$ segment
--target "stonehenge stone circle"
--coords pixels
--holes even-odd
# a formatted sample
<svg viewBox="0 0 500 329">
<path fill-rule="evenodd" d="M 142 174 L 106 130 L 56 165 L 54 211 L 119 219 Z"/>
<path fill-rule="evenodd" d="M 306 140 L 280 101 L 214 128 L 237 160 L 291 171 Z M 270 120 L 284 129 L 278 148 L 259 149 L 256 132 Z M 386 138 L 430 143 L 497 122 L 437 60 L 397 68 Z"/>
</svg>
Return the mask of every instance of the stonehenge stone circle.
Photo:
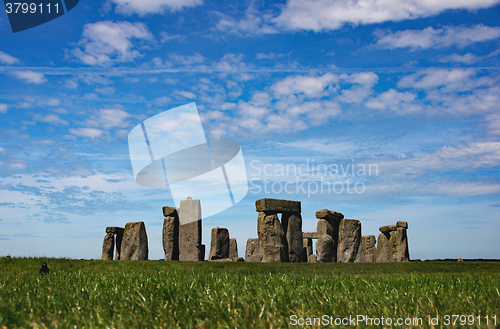
<svg viewBox="0 0 500 329">
<path fill-rule="evenodd" d="M 286 238 L 288 245 L 288 258 L 289 262 L 303 262 L 303 246 L 302 223 L 302 219 L 300 213 L 283 213 L 281 222 L 285 231 Z"/>
<path fill-rule="evenodd" d="M 247 262 L 254 254 L 258 254 L 259 252 L 259 248 L 258 250 L 259 244 L 259 239 L 257 238 L 251 238 L 247 240 L 246 250 L 245 253 L 245 258 Z"/>
<path fill-rule="evenodd" d="M 375 262 L 376 258 L 376 239 L 374 235 L 369 235 L 367 236 L 362 236 L 357 256 L 355 260 L 355 262 Z"/>
<path fill-rule="evenodd" d="M 211 236 L 211 247 L 209 255 L 209 260 L 224 258 L 229 258 L 229 231 L 225 228 L 221 228 L 217 227 L 212 229 Z"/>
<path fill-rule="evenodd" d="M 320 235 L 316 243 L 316 258 L 317 262 L 324 263 L 329 262 L 333 262 L 334 250 L 334 242 L 333 238 L 329 235 L 324 234 L 326 235 Z"/>
<path fill-rule="evenodd" d="M 376 258 L 376 262 L 390 262 L 391 260 L 391 254 L 389 248 L 389 240 L 390 236 L 389 233 L 380 233 L 378 237 L 377 244 Z"/>
<path fill-rule="evenodd" d="M 201 205 L 200 200 L 194 200 L 189 197 L 187 200 L 183 200 L 180 202 L 179 213 L 179 261 L 203 261 L 205 252 L 201 243 L 202 241 Z"/>
<path fill-rule="evenodd" d="M 276 214 L 266 215 L 266 212 L 259 212 L 258 221 L 259 252 L 263 255 L 262 262 L 284 262 L 288 261 L 288 251 L 286 238 L 281 224 Z"/>
<path fill-rule="evenodd" d="M 107 233 L 105 237 L 103 242 L 102 255 L 102 260 L 113 260 L 114 247 L 115 243 L 114 233 Z"/>
<path fill-rule="evenodd" d="M 318 232 L 303 232 L 303 238 L 317 239 L 319 235 L 318 236 Z"/>
<path fill-rule="evenodd" d="M 229 241 L 229 258 L 233 259 L 235 258 L 239 258 L 238 255 L 237 240 L 234 238 L 230 238 Z"/>
<path fill-rule="evenodd" d="M 303 261 L 307 262 L 307 259 L 309 255 L 313 254 L 313 247 L 312 238 L 303 238 L 303 242 L 304 258 L 305 260 Z"/>
<path fill-rule="evenodd" d="M 121 245 L 120 259 L 127 260 L 148 260 L 148 243 L 146 231 L 144 222 L 132 222 L 126 224 L 123 234 L 123 237 Z"/>
<path fill-rule="evenodd" d="M 163 213 L 165 217 L 163 225 L 162 238 L 164 254 L 164 259 L 167 261 L 175 260 L 179 260 L 179 220 L 178 216 L 177 209 L 172 207 L 163 207 Z"/>
<path fill-rule="evenodd" d="M 338 233 L 337 258 L 337 262 L 354 262 L 355 259 L 358 252 L 359 245 L 361 241 L 361 225 L 360 221 L 352 219 L 342 219 L 339 226 Z"/>
</svg>

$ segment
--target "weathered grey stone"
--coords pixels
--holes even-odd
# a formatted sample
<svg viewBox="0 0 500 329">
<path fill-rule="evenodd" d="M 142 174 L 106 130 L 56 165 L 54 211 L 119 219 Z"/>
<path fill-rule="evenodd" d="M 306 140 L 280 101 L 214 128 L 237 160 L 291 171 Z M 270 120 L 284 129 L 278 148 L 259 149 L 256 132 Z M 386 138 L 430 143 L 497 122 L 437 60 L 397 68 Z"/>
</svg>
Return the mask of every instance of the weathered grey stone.
<svg viewBox="0 0 500 329">
<path fill-rule="evenodd" d="M 358 251 L 359 245 L 361 241 L 361 225 L 360 221 L 352 219 L 342 219 L 339 226 L 338 233 L 337 260 L 337 262 L 354 262 Z"/>
<path fill-rule="evenodd" d="M 303 254 L 302 219 L 300 213 L 283 213 L 281 222 L 284 230 L 288 246 L 288 262 L 303 262 Z"/>
<path fill-rule="evenodd" d="M 235 238 L 231 238 L 229 241 L 229 258 L 238 258 L 238 254 L 237 241 Z"/>
<path fill-rule="evenodd" d="M 383 226 L 379 228 L 380 232 L 385 233 L 389 233 L 396 230 L 397 228 L 397 226 L 395 225 L 385 225 L 387 226 Z"/>
<path fill-rule="evenodd" d="M 375 262 L 376 252 L 376 239 L 374 235 L 369 235 L 367 236 L 362 236 L 355 262 Z"/>
<path fill-rule="evenodd" d="M 265 212 L 268 214 L 272 214 L 290 212 L 301 213 L 301 205 L 300 201 L 295 201 L 276 199 L 264 198 L 256 201 L 256 212 Z"/>
<path fill-rule="evenodd" d="M 201 221 L 202 217 L 201 212 L 201 205 L 200 200 L 196 199 L 192 200 L 190 196 L 185 200 L 181 200 L 179 210 L 178 212 L 180 225 L 183 225 L 194 222 Z"/>
<path fill-rule="evenodd" d="M 251 238 L 247 240 L 247 242 L 245 256 L 246 262 L 252 255 L 260 253 L 259 252 L 259 239 L 257 238 Z"/>
<path fill-rule="evenodd" d="M 118 227 L 107 227 L 106 229 L 106 233 L 111 233 L 116 234 L 123 233 L 124 228 Z"/>
<path fill-rule="evenodd" d="M 124 230 L 118 230 L 115 236 L 115 260 L 120 260 L 121 256 L 120 257 L 121 250 L 121 246 L 123 238 L 123 234 Z"/>
<path fill-rule="evenodd" d="M 397 221 L 396 227 L 397 225 L 398 229 L 400 227 L 407 229 L 408 229 L 408 223 L 405 221 Z"/>
<path fill-rule="evenodd" d="M 179 226 L 179 261 L 200 261 L 204 259 L 204 250 L 202 250 L 202 243 L 201 245 L 202 237 L 202 225 L 201 220 L 197 220 L 199 221 L 191 222 Z"/>
<path fill-rule="evenodd" d="M 262 262 L 284 262 L 288 261 L 288 256 L 287 243 L 283 228 L 276 214 L 266 215 L 266 212 L 259 212 L 258 221 L 259 251 L 263 255 Z"/>
<path fill-rule="evenodd" d="M 331 211 L 327 209 L 323 209 L 316 212 L 316 218 L 321 219 L 325 219 L 329 221 L 333 220 L 335 221 L 339 221 L 344 218 L 344 215 L 341 213 L 333 211 Z"/>
<path fill-rule="evenodd" d="M 396 231 L 391 232 L 389 240 L 389 248 L 391 256 L 390 260 L 394 262 L 405 262 L 409 261 L 409 255 L 407 239 L 406 229 L 402 227 L 398 227 Z"/>
<path fill-rule="evenodd" d="M 148 241 L 144 222 L 132 222 L 126 224 L 121 245 L 120 260 L 148 260 Z"/>
<path fill-rule="evenodd" d="M 325 234 L 326 235 L 320 235 L 316 243 L 316 256 L 317 262 L 323 263 L 327 262 L 331 262 L 333 261 L 334 251 L 334 242 L 333 238 L 329 235 Z"/>
<path fill-rule="evenodd" d="M 177 208 L 168 206 L 165 206 L 162 208 L 164 217 L 178 217 L 178 213 Z"/>
<path fill-rule="evenodd" d="M 105 237 L 103 242 L 102 253 L 102 260 L 113 260 L 114 246 L 115 246 L 114 237 L 115 233 L 107 233 Z"/>
<path fill-rule="evenodd" d="M 308 257 L 307 262 L 310 263 L 317 263 L 317 260 L 316 255 L 312 254 L 311 253 Z"/>
<path fill-rule="evenodd" d="M 229 258 L 229 231 L 225 228 L 221 228 L 217 227 L 212 229 L 211 236 L 211 247 L 208 260 L 216 259 L 212 257 L 223 258 Z"/>
<path fill-rule="evenodd" d="M 319 235 L 318 236 L 318 232 L 303 232 L 303 238 L 317 239 Z"/>
<path fill-rule="evenodd" d="M 263 256 L 262 254 L 257 253 L 245 259 L 246 262 L 262 262 Z"/>
<path fill-rule="evenodd" d="M 376 262 L 390 262 L 391 260 L 391 254 L 389 248 L 389 242 L 390 234 L 388 233 L 380 233 L 378 237 L 377 244 L 376 258 Z"/>
<path fill-rule="evenodd" d="M 309 255 L 313 254 L 313 246 L 312 239 L 310 238 L 304 238 L 303 241 L 303 245 L 305 257 L 306 261 Z"/>
<path fill-rule="evenodd" d="M 330 222 L 324 219 L 319 219 L 317 225 L 317 235 L 318 237 L 322 235 L 329 235 L 333 238 L 335 239 L 334 236 L 335 236 L 335 232 L 334 228 Z"/>
<path fill-rule="evenodd" d="M 179 220 L 177 216 L 177 212 L 172 213 L 168 213 L 173 216 L 168 216 L 164 218 L 163 230 L 162 234 L 162 238 L 165 260 L 168 261 L 175 260 L 179 260 Z"/>
</svg>

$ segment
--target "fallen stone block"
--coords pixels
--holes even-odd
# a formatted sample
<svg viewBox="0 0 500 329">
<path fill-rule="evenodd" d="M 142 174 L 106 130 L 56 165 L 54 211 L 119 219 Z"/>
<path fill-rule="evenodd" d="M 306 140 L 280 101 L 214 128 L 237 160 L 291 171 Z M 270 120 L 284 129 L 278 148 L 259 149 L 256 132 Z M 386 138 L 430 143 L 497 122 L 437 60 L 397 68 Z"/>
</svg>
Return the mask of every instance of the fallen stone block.
<svg viewBox="0 0 500 329">
<path fill-rule="evenodd" d="M 301 201 L 295 201 L 276 199 L 264 198 L 256 201 L 256 212 L 265 212 L 269 214 L 283 213 L 288 212 L 301 213 Z"/>
<path fill-rule="evenodd" d="M 123 234 L 123 240 L 122 238 L 120 257 L 121 260 L 148 260 L 148 243 L 146 231 L 144 222 L 132 222 L 126 224 Z"/>
</svg>

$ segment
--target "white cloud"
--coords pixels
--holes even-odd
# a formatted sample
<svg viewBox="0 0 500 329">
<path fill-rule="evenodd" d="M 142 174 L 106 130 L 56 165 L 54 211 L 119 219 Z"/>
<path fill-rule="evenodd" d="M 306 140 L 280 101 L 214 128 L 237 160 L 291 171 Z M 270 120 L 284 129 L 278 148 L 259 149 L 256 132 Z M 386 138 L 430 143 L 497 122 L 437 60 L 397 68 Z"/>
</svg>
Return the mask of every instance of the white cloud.
<svg viewBox="0 0 500 329">
<path fill-rule="evenodd" d="M 80 127 L 82 128 L 71 129 L 73 128 L 69 129 L 70 133 L 76 136 L 83 137 L 91 138 L 93 139 L 101 136 L 104 132 L 105 131 L 95 128 L 86 128 Z"/>
<path fill-rule="evenodd" d="M 200 54 L 199 53 L 195 53 L 195 54 L 190 56 L 188 55 L 180 55 L 173 53 L 169 53 L 168 56 L 169 58 L 172 62 L 184 65 L 200 64 L 204 62 L 205 58 Z"/>
<path fill-rule="evenodd" d="M 107 129 L 119 127 L 120 128 L 124 127 L 128 124 L 125 121 L 126 118 L 130 116 L 127 112 L 119 109 L 100 109 L 96 115 L 93 115 L 88 119 L 84 121 L 84 124 L 91 127 L 101 127 Z"/>
<path fill-rule="evenodd" d="M 0 52 L 0 63 L 10 65 L 14 64 L 19 63 L 19 60 L 16 58 L 8 54 L 1 51 Z"/>
<path fill-rule="evenodd" d="M 0 151 L 1 153 L 5 152 L 5 149 L 2 147 L 0 147 Z"/>
<path fill-rule="evenodd" d="M 15 71 L 11 73 L 17 78 L 21 80 L 24 80 L 29 83 L 40 84 L 41 84 L 47 81 L 45 77 L 42 73 L 33 72 L 33 71 L 28 70 L 26 71 Z"/>
<path fill-rule="evenodd" d="M 160 34 L 161 38 L 160 42 L 163 43 L 168 42 L 173 40 L 177 40 L 181 41 L 185 39 L 185 36 L 177 34 L 170 34 L 166 32 L 161 32 Z"/>
<path fill-rule="evenodd" d="M 273 26 L 270 22 L 274 15 L 259 13 L 252 4 L 245 12 L 244 18 L 237 20 L 221 13 L 217 13 L 221 18 L 214 29 L 241 36 L 246 36 L 260 34 L 274 34 L 279 32 L 277 28 Z"/>
<path fill-rule="evenodd" d="M 478 62 L 481 58 L 471 53 L 464 54 L 466 55 L 453 54 L 446 56 L 443 57 L 439 59 L 439 62 L 446 63 L 451 63 L 449 62 L 455 63 L 472 64 Z"/>
<path fill-rule="evenodd" d="M 78 87 L 78 84 L 73 80 L 66 80 L 64 84 L 65 87 L 69 89 L 74 89 Z"/>
<path fill-rule="evenodd" d="M 5 103 L 0 103 L 0 113 L 6 113 L 8 108 L 8 105 L 4 104 Z"/>
<path fill-rule="evenodd" d="M 361 25 L 380 23 L 388 21 L 399 21 L 407 19 L 414 19 L 436 15 L 448 9 L 460 9 L 473 10 L 498 5 L 498 0 L 459 0 L 455 1 L 443 0 L 411 0 L 407 1 L 393 0 L 340 0 L 336 1 L 326 0 L 289 0 L 279 16 L 272 20 L 279 26 L 293 30 L 302 30 L 322 31 L 339 29 L 346 24 Z"/>
<path fill-rule="evenodd" d="M 481 42 L 488 41 L 500 38 L 500 27 L 491 27 L 480 24 L 471 27 L 466 27 L 462 26 L 458 27 L 453 26 L 449 26 L 439 29 L 435 29 L 432 27 L 428 27 L 422 30 L 407 30 L 394 32 L 388 31 L 379 31 L 375 32 L 377 39 L 376 45 L 389 49 L 400 48 L 425 49 L 432 48 L 441 48 L 455 46 L 462 48 L 477 42 Z"/>
<path fill-rule="evenodd" d="M 404 77 L 398 82 L 398 87 L 403 88 L 408 88 L 427 89 L 440 87 L 444 87 L 448 90 L 459 90 L 470 89 L 468 82 L 476 75 L 476 71 L 472 69 L 451 69 L 429 68 L 430 69 L 425 69 Z"/>
<path fill-rule="evenodd" d="M 128 62 L 132 61 L 136 58 L 143 56 L 136 48 L 138 47 L 132 43 L 132 39 L 136 39 L 140 41 L 147 41 L 154 40 L 153 36 L 145 25 L 141 23 L 119 22 L 103 21 L 101 22 L 85 24 L 82 34 L 83 38 L 79 41 L 78 46 L 72 50 L 72 54 L 83 63 L 89 65 L 104 65 L 109 64 L 115 61 L 120 62 Z"/>
<path fill-rule="evenodd" d="M 387 91 L 381 93 L 365 102 L 365 106 L 372 109 L 381 110 L 379 111 L 389 110 L 401 115 L 404 114 L 415 113 L 419 112 L 423 110 L 423 106 L 416 101 L 417 95 L 413 93 L 409 92 L 399 92 L 392 88 Z"/>
<path fill-rule="evenodd" d="M 261 53 L 257 53 L 256 55 L 256 59 L 274 59 L 281 58 L 287 55 L 280 53 L 276 54 L 272 52 L 268 54 Z"/>
<path fill-rule="evenodd" d="M 500 113 L 493 113 L 495 114 L 488 115 L 485 119 L 485 121 L 489 130 L 489 134 L 496 135 L 500 135 Z"/>
<path fill-rule="evenodd" d="M 194 93 L 187 91 L 176 91 L 172 94 L 175 94 L 181 96 L 181 97 L 191 99 L 196 98 L 196 95 Z"/>
<path fill-rule="evenodd" d="M 272 84 L 271 89 L 274 93 L 276 98 L 279 98 L 283 96 L 298 94 L 304 94 L 309 97 L 319 97 L 325 93 L 325 89 L 330 85 L 338 81 L 338 76 L 331 73 L 327 73 L 322 76 L 317 77 L 309 76 L 291 76 Z"/>
<path fill-rule="evenodd" d="M 147 14 L 162 14 L 166 11 L 177 11 L 182 9 L 186 7 L 194 7 L 202 4 L 202 0 L 109 0 L 116 5 L 116 12 L 127 15 L 136 14 L 143 16 Z"/>
<path fill-rule="evenodd" d="M 35 116 L 34 114 L 34 120 L 51 124 L 55 124 L 68 125 L 68 122 L 65 120 L 60 119 L 58 115 L 53 114 L 49 114 L 44 116 L 36 114 Z"/>
</svg>

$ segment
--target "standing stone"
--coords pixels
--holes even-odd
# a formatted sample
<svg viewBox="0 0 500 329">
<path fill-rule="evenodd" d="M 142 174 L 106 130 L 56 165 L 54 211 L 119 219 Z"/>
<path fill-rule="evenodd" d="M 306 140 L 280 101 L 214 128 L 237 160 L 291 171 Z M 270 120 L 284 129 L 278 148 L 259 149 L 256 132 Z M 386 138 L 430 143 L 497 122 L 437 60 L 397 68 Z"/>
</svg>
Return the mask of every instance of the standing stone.
<svg viewBox="0 0 500 329">
<path fill-rule="evenodd" d="M 390 262 L 391 260 L 391 254 L 389 248 L 389 241 L 390 237 L 389 233 L 380 233 L 378 237 L 377 244 L 376 258 L 376 262 Z"/>
<path fill-rule="evenodd" d="M 397 221 L 396 227 L 398 228 L 401 227 L 403 228 L 408 229 L 408 223 L 405 221 Z"/>
<path fill-rule="evenodd" d="M 272 214 L 268 215 L 264 212 L 259 212 L 258 221 L 259 251 L 262 255 L 262 262 L 286 262 L 288 259 L 287 241 L 281 224 L 276 214 Z"/>
<path fill-rule="evenodd" d="M 309 255 L 313 254 L 313 247 L 312 238 L 305 238 L 303 239 L 303 243 L 304 257 L 306 262 Z"/>
<path fill-rule="evenodd" d="M 286 236 L 288 251 L 288 258 L 290 262 L 303 262 L 304 260 L 303 248 L 302 225 L 302 219 L 300 213 L 283 213 L 281 222 Z"/>
<path fill-rule="evenodd" d="M 203 261 L 205 251 L 204 251 L 201 243 L 202 239 L 201 207 L 200 200 L 188 198 L 187 200 L 182 200 L 179 209 L 179 220 L 180 224 L 179 229 L 179 261 Z"/>
<path fill-rule="evenodd" d="M 115 235 L 115 246 L 116 244 L 115 251 L 115 260 L 120 260 L 121 244 L 122 241 L 124 228 L 118 227 L 107 227 L 106 229 L 106 233 L 114 233 Z"/>
<path fill-rule="evenodd" d="M 361 225 L 360 221 L 352 219 L 342 219 L 339 226 L 339 234 L 337 252 L 337 261 L 346 263 L 347 262 L 354 262 L 358 251 L 359 245 L 361 241 Z"/>
<path fill-rule="evenodd" d="M 310 263 L 317 263 L 317 260 L 316 255 L 312 254 L 310 254 L 307 259 L 307 262 Z"/>
<path fill-rule="evenodd" d="M 132 222 L 126 224 L 123 235 L 123 239 L 121 245 L 120 260 L 148 260 L 148 243 L 146 231 L 144 222 Z"/>
<path fill-rule="evenodd" d="M 320 235 L 316 243 L 316 258 L 317 262 L 324 263 L 333 261 L 333 255 L 334 257 L 333 250 L 334 241 L 333 238 L 329 235 Z"/>
<path fill-rule="evenodd" d="M 230 257 L 229 256 L 229 231 L 225 228 L 221 228 L 217 227 L 212 229 L 211 236 L 211 247 L 208 260 L 226 258 Z"/>
<path fill-rule="evenodd" d="M 331 223 L 324 219 L 319 219 L 317 225 L 317 231 L 318 237 L 322 235 L 330 235 L 334 239 L 335 231 Z"/>
<path fill-rule="evenodd" d="M 396 262 L 405 262 L 409 261 L 409 256 L 407 238 L 406 229 L 403 227 L 398 227 L 396 231 L 391 232 L 389 240 L 389 248 L 391 257 L 391 261 Z"/>
<path fill-rule="evenodd" d="M 247 240 L 247 242 L 245 256 L 245 260 L 248 261 L 250 257 L 251 257 L 255 254 L 258 254 L 259 252 L 259 248 L 258 250 L 259 244 L 259 239 L 257 238 L 251 238 Z"/>
<path fill-rule="evenodd" d="M 344 215 L 338 212 L 327 210 L 329 209 L 324 209 L 316 212 L 316 216 L 318 219 L 317 228 L 317 232 L 318 236 L 326 234 L 331 236 L 333 240 L 333 248 L 332 252 L 333 254 L 332 258 L 332 262 L 337 262 L 337 253 L 339 237 L 339 228 L 340 222 L 344 217 Z"/>
<path fill-rule="evenodd" d="M 115 236 L 115 246 L 116 244 L 115 253 L 115 260 L 120 260 L 121 258 L 121 248 L 123 237 L 124 228 L 123 230 L 117 232 Z"/>
<path fill-rule="evenodd" d="M 164 218 L 162 239 L 165 259 L 167 261 L 175 260 L 179 260 L 179 219 L 177 213 L 177 209 L 173 208 L 174 212 L 168 212 L 166 217 Z M 164 215 L 165 213 L 165 208 L 168 207 L 164 207 Z M 172 208 L 171 206 L 167 208 Z"/>
<path fill-rule="evenodd" d="M 115 244 L 114 239 L 114 235 L 116 234 L 111 233 L 107 233 L 105 237 L 103 242 L 102 253 L 102 260 L 113 260 L 114 244 Z"/>
<path fill-rule="evenodd" d="M 376 239 L 374 235 L 371 235 L 367 236 L 362 236 L 357 256 L 356 257 L 355 262 L 375 262 L 376 256 L 376 249 L 375 247 L 376 243 Z"/>
<path fill-rule="evenodd" d="M 237 241 L 235 238 L 231 238 L 229 241 L 229 258 L 233 259 L 238 257 Z"/>
</svg>

